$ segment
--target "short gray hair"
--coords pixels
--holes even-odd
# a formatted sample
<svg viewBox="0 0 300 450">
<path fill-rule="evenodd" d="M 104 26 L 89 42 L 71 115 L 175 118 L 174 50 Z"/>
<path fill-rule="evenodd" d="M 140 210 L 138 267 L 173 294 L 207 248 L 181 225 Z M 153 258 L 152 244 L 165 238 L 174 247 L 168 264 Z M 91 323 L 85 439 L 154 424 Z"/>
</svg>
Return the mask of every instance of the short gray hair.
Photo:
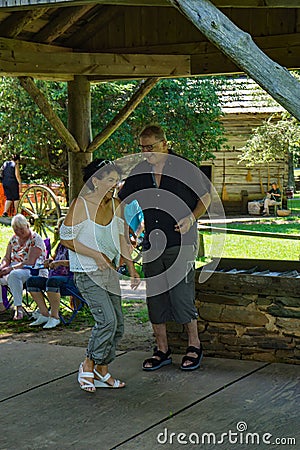
<svg viewBox="0 0 300 450">
<path fill-rule="evenodd" d="M 29 227 L 29 224 L 25 216 L 21 214 L 16 214 L 12 219 L 11 224 L 12 228 L 17 227 L 21 227 L 26 228 L 24 227 Z"/>
</svg>

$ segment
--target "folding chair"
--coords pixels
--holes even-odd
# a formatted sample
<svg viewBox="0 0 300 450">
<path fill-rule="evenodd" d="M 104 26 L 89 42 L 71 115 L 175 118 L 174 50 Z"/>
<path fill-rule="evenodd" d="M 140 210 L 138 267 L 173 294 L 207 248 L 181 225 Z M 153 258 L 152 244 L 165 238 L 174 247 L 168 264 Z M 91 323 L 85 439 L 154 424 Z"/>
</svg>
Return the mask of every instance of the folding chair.
<svg viewBox="0 0 300 450">
<path fill-rule="evenodd" d="M 75 285 L 73 286 L 63 286 L 60 291 L 61 297 L 61 304 L 71 312 L 71 316 L 67 319 L 63 317 L 61 313 L 59 314 L 60 316 L 61 322 L 65 325 L 66 325 L 70 324 L 81 309 L 85 306 L 87 306 L 87 302 L 86 301 L 82 296 L 77 287 Z M 71 301 L 68 303 L 62 298 L 66 296 L 67 296 L 71 297 Z"/>
</svg>

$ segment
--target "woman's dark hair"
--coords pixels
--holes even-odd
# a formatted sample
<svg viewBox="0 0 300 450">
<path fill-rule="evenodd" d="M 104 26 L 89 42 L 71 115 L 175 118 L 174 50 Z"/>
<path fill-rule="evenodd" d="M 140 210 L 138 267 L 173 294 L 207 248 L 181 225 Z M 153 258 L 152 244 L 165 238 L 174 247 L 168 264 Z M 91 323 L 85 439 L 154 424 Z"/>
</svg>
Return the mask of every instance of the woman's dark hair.
<svg viewBox="0 0 300 450">
<path fill-rule="evenodd" d="M 107 160 L 97 158 L 85 167 L 83 169 L 83 180 L 87 187 L 92 190 L 94 189 L 92 181 L 92 177 L 96 177 L 97 179 L 101 180 L 105 175 L 115 171 L 121 176 L 121 170 L 114 162 Z"/>
<path fill-rule="evenodd" d="M 20 161 L 20 155 L 19 154 L 15 154 L 13 155 L 12 156 L 12 160 L 15 161 Z"/>
</svg>

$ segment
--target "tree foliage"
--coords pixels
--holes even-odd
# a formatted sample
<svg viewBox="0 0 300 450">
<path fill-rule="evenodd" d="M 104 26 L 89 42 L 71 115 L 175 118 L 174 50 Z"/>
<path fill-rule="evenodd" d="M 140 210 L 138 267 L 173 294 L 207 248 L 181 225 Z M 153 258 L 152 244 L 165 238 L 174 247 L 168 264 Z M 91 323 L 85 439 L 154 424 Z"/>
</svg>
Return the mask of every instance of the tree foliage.
<svg viewBox="0 0 300 450">
<path fill-rule="evenodd" d="M 21 157 L 22 180 L 25 182 L 42 182 L 46 183 L 58 178 L 62 179 L 66 178 L 67 170 L 67 152 L 64 144 L 33 101 L 21 86 L 16 78 L 2 78 L 0 84 L 0 155 L 2 160 L 6 160 L 14 153 L 20 153 Z M 48 83 L 37 81 L 37 85 L 47 96 L 53 108 L 65 123 L 66 121 L 67 91 L 66 86 L 62 83 Z"/>
<path fill-rule="evenodd" d="M 138 134 L 145 125 L 151 123 L 157 123 L 163 126 L 172 147 L 175 151 L 198 163 L 212 157 L 212 152 L 220 149 L 225 140 L 223 127 L 220 122 L 221 110 L 217 93 L 217 86 L 224 81 L 215 79 L 198 79 L 171 79 L 161 80 L 151 91 L 126 121 L 101 147 L 96 154 L 115 158 L 127 153 L 138 152 Z M 113 117 L 120 106 L 120 100 L 124 103 L 136 87 L 136 83 L 115 83 L 109 86 L 111 95 L 103 95 L 103 88 L 100 84 L 94 88 L 98 91 L 98 95 L 93 95 L 93 129 L 98 133 Z"/>
<path fill-rule="evenodd" d="M 299 154 L 300 148 L 300 124 L 295 118 L 287 117 L 283 117 L 281 120 L 275 121 L 271 117 L 262 125 L 256 128 L 252 134 L 243 150 L 243 154 L 240 160 L 247 162 L 248 166 L 253 166 L 274 161 L 279 158 L 285 158 L 291 151 L 295 156 Z"/>
<path fill-rule="evenodd" d="M 150 123 L 158 123 L 165 127 L 168 138 L 174 150 L 197 162 L 212 157 L 212 152 L 221 148 L 224 141 L 222 125 L 219 120 L 221 112 L 216 92 L 218 84 L 223 82 L 215 79 L 196 79 L 161 80 L 126 121 L 94 154 L 98 156 L 114 159 L 137 150 L 137 135 L 143 126 Z M 20 153 L 22 157 L 22 180 L 28 182 L 47 182 L 57 179 L 67 180 L 67 148 L 47 121 L 33 101 L 20 85 L 17 79 L 3 77 L 0 81 L 0 156 L 3 161 L 14 153 Z M 138 82 L 114 82 L 92 85 L 92 131 L 94 136 L 102 130 L 129 99 L 138 86 Z M 45 93 L 55 112 L 66 125 L 67 121 L 67 87 L 66 83 L 36 81 L 38 87 Z"/>
</svg>

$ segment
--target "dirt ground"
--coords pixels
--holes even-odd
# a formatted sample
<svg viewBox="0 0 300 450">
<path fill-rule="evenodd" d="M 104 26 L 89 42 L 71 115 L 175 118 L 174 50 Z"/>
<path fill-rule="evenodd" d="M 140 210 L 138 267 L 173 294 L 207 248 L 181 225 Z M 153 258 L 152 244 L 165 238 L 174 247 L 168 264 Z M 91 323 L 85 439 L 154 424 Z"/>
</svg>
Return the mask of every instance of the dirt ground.
<svg viewBox="0 0 300 450">
<path fill-rule="evenodd" d="M 92 325 L 85 322 L 76 317 L 70 326 L 59 325 L 57 328 L 50 330 L 45 330 L 41 327 L 36 327 L 31 330 L 29 326 L 29 321 L 25 320 L 22 326 L 11 321 L 12 312 L 8 312 L 0 316 L 0 342 L 15 341 L 28 341 L 36 343 L 43 343 L 56 345 L 86 347 L 91 331 Z M 124 335 L 118 346 L 118 350 L 143 350 L 148 351 L 152 349 L 154 344 L 152 329 L 151 325 L 149 321 L 145 322 L 139 318 L 141 311 L 145 311 L 146 306 L 145 299 L 145 287 L 141 286 L 138 291 L 132 291 L 124 281 L 122 284 L 122 297 L 124 301 L 128 300 L 130 306 L 124 315 L 125 331 Z"/>
</svg>

